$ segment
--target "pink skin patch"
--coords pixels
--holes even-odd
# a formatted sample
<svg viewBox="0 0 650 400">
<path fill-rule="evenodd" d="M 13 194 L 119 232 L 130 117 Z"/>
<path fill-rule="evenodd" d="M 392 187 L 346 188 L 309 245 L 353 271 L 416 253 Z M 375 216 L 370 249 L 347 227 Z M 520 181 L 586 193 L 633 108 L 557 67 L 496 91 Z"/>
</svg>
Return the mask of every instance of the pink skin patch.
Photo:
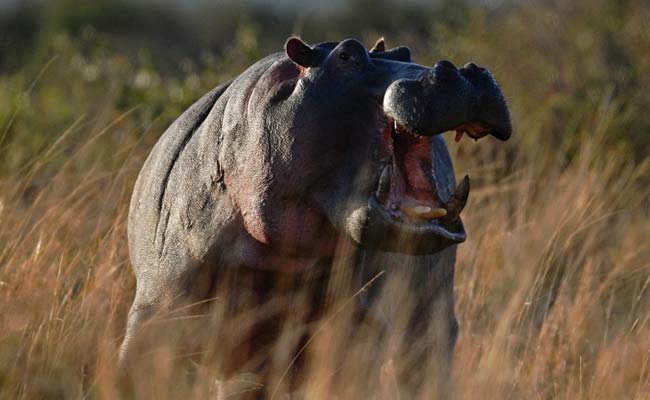
<svg viewBox="0 0 650 400">
<path fill-rule="evenodd" d="M 403 131 L 394 135 L 395 160 L 394 166 L 396 171 L 403 175 L 405 182 L 405 195 L 406 199 L 411 198 L 420 203 L 425 203 L 433 206 L 437 206 L 437 198 L 428 172 L 432 170 L 431 150 L 432 146 L 430 137 L 416 137 Z"/>
<path fill-rule="evenodd" d="M 382 150 L 383 158 L 388 158 L 392 156 L 392 170 L 390 190 L 385 206 L 388 213 L 397 220 L 404 220 L 409 218 L 404 213 L 402 209 L 419 205 L 431 207 L 433 209 L 441 206 L 431 177 L 432 165 L 432 137 L 413 135 L 400 127 L 396 129 L 393 120 L 388 119 L 382 134 Z"/>
<path fill-rule="evenodd" d="M 248 159 L 246 165 L 240 165 L 238 170 L 225 176 L 226 183 L 235 202 L 240 210 L 246 232 L 255 243 L 255 252 L 249 254 L 247 264 L 263 263 L 263 259 L 269 261 L 269 254 L 283 254 L 285 264 L 308 249 L 311 256 L 332 254 L 336 246 L 336 234 L 334 229 L 326 218 L 321 214 L 317 208 L 301 199 L 286 197 L 280 188 L 290 184 L 281 176 L 272 176 L 272 166 L 274 162 L 282 162 L 277 160 L 271 160 L 269 155 L 261 153 L 253 153 Z M 246 112 L 252 115 L 255 111 L 254 105 L 266 103 L 264 98 L 270 96 L 281 84 L 298 80 L 305 69 L 288 61 L 276 66 L 260 77 L 248 99 Z M 268 184 L 273 181 L 273 185 Z"/>
</svg>

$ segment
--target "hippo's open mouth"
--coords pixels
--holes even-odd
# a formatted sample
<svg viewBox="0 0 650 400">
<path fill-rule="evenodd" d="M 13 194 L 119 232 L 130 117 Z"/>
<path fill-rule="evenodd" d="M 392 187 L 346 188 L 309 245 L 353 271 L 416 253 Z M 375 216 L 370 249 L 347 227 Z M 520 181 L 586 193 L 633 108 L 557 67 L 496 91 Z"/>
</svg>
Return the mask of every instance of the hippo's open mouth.
<svg viewBox="0 0 650 400">
<path fill-rule="evenodd" d="M 465 241 L 466 234 L 460 215 L 466 203 L 469 193 L 469 177 L 464 177 L 449 198 L 443 199 L 438 191 L 434 174 L 433 149 L 434 136 L 422 136 L 410 131 L 390 117 L 386 117 L 386 125 L 382 132 L 381 171 L 376 190 L 369 200 L 368 226 L 365 233 L 367 238 L 383 247 L 408 246 L 411 253 L 427 253 L 433 248 L 438 249 Z M 466 134 L 475 139 L 485 136 L 490 129 L 486 124 L 475 122 L 468 122 L 460 125 L 455 129 L 457 142 Z"/>
<path fill-rule="evenodd" d="M 435 136 L 448 131 L 456 131 L 457 142 L 465 135 L 475 139 L 490 135 L 501 140 L 507 140 L 511 133 L 510 117 L 504 98 L 495 80 L 489 72 L 471 62 L 459 69 L 449 61 L 441 60 L 433 68 L 405 74 L 390 84 L 384 93 L 382 103 L 383 114 L 380 126 L 382 137 L 380 148 L 380 171 L 375 192 L 370 196 L 366 221 L 365 239 L 385 249 L 416 254 L 433 253 L 466 240 L 466 234 L 460 215 L 469 195 L 469 178 L 465 177 L 454 189 L 446 171 L 438 169 L 450 169 L 451 160 L 435 160 L 441 152 L 436 150 L 445 147 Z"/>
</svg>

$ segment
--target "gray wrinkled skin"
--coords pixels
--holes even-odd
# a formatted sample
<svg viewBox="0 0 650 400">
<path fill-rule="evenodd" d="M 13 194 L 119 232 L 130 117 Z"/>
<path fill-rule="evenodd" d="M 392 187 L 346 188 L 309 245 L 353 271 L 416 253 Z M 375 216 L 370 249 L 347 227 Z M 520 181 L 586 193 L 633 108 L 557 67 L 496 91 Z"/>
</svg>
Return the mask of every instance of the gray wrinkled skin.
<svg viewBox="0 0 650 400">
<path fill-rule="evenodd" d="M 199 301 L 212 296 L 222 270 L 264 271 L 267 276 L 300 275 L 321 267 L 326 281 L 328 268 L 341 242 L 354 249 L 353 277 L 361 285 L 380 271 L 404 277 L 415 300 L 418 314 L 406 336 L 421 334 L 435 314 L 444 334 L 444 352 L 449 359 L 457 332 L 452 289 L 456 247 L 466 236 L 460 219 L 414 222 L 391 213 L 376 195 L 380 174 L 391 161 L 404 180 L 417 178 L 409 165 L 393 157 L 387 136 L 394 135 L 393 120 L 414 134 L 413 145 L 400 145 L 406 153 L 420 154 L 426 188 L 433 196 L 408 183 L 402 192 L 392 187 L 387 200 L 399 202 L 407 194 L 444 206 L 453 198 L 456 185 L 451 160 L 441 133 L 471 120 L 487 124 L 486 132 L 505 140 L 510 134 L 510 122 L 501 92 L 488 72 L 475 66 L 457 70 L 452 66 L 430 68 L 412 63 L 407 47 L 384 51 L 383 44 L 369 53 L 357 40 L 308 46 L 294 38 L 287 42 L 286 51 L 265 57 L 233 80 L 210 91 L 185 112 L 164 133 L 147 158 L 134 187 L 128 222 L 129 250 L 138 285 L 120 355 L 123 361 L 130 353 L 137 328 L 155 312 L 189 301 Z M 400 312 L 378 299 L 379 284 L 361 297 L 360 308 L 375 313 L 389 326 Z M 273 278 L 265 284 L 272 290 Z"/>
</svg>

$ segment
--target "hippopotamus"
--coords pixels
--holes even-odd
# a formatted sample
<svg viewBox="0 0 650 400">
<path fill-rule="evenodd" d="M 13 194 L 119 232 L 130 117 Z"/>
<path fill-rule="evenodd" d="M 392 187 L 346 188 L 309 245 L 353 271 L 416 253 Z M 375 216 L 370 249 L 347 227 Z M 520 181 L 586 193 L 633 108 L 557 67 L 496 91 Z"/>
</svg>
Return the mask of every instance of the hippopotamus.
<svg viewBox="0 0 650 400">
<path fill-rule="evenodd" d="M 453 279 L 457 245 L 467 239 L 460 215 L 470 194 L 467 175 L 458 184 L 443 133 L 455 130 L 457 141 L 464 135 L 477 139 L 489 135 L 504 141 L 511 135 L 511 122 L 504 97 L 491 73 L 471 62 L 460 68 L 445 59 L 430 67 L 414 63 L 407 47 L 387 49 L 382 38 L 368 51 L 360 41 L 353 39 L 309 45 L 295 36 L 287 40 L 284 50 L 262 59 L 233 79 L 208 92 L 180 116 L 159 139 L 146 160 L 134 186 L 128 220 L 128 244 L 137 286 L 120 354 L 122 361 L 133 352 L 133 342 L 139 327 L 154 314 L 173 309 L 176 305 L 212 298 L 226 270 L 263 277 L 230 281 L 243 291 L 271 293 L 279 277 L 317 275 L 318 281 L 327 282 L 338 250 L 343 246 L 354 254 L 345 268 L 362 282 L 380 271 L 386 275 L 397 274 L 407 277 L 407 288 L 416 302 L 417 314 L 408 325 L 406 335 L 414 335 L 435 322 L 445 334 L 443 354 L 451 354 L 458 331 L 453 299 Z M 357 304 L 362 311 L 372 309 L 378 290 L 367 290 Z M 322 295 L 316 295 L 315 308 L 322 304 Z M 325 291 L 326 283 L 309 290 Z"/>
</svg>

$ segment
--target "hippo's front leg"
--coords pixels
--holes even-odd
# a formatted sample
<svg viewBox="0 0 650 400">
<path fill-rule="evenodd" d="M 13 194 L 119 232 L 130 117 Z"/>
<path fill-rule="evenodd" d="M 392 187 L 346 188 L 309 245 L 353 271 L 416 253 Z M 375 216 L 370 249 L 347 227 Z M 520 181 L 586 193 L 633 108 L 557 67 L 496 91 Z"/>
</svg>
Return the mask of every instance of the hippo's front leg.
<svg viewBox="0 0 650 400">
<path fill-rule="evenodd" d="M 232 205 L 220 181 L 219 166 L 212 154 L 205 150 L 217 147 L 216 139 L 210 130 L 211 116 L 218 101 L 230 83 L 226 83 L 210 91 L 187 110 L 167 129 L 146 160 L 135 184 L 129 212 L 128 233 L 130 255 L 137 283 L 135 298 L 129 314 L 126 333 L 120 352 L 121 364 L 132 355 L 137 332 L 145 322 L 155 314 L 187 302 L 203 300 L 210 291 L 213 262 L 210 257 L 214 250 L 215 243 L 225 235 L 226 229 L 234 214 Z"/>
<path fill-rule="evenodd" d="M 362 299 L 362 307 L 366 318 L 383 329 L 379 337 L 380 358 L 378 362 L 384 366 L 380 378 L 382 386 L 387 384 L 386 380 L 395 379 L 402 395 L 425 398 L 447 391 L 453 351 L 458 333 L 458 325 L 454 309 L 453 285 L 456 245 L 434 255 L 414 256 L 376 251 L 367 253 L 363 267 L 363 279 L 368 280 L 381 271 L 385 273 L 380 284 L 372 286 Z"/>
</svg>

